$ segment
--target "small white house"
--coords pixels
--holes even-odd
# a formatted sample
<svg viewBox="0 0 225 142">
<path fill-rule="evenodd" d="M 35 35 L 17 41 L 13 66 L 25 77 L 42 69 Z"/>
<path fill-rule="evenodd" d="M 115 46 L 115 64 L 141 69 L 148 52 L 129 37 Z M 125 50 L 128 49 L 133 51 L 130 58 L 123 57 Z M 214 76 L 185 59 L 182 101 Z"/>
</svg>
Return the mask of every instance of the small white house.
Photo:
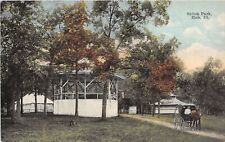
<svg viewBox="0 0 225 142">
<path fill-rule="evenodd" d="M 137 106 L 130 106 L 129 109 L 129 114 L 137 114 Z"/>
<path fill-rule="evenodd" d="M 26 113 L 35 112 L 35 96 L 33 92 L 32 94 L 28 94 L 23 97 L 23 112 Z M 40 112 L 44 112 L 44 95 L 37 95 L 37 111 Z M 53 101 L 51 101 L 51 100 L 47 98 L 46 106 L 47 108 L 47 112 L 53 112 Z"/>
<path fill-rule="evenodd" d="M 168 99 L 162 99 L 160 102 L 160 114 L 171 114 L 178 113 L 177 106 L 179 105 L 194 106 L 194 104 L 186 103 L 181 101 L 177 99 L 175 95 L 171 93 L 170 96 L 170 98 Z M 158 102 L 156 102 L 155 105 L 155 113 L 158 114 Z"/>
</svg>

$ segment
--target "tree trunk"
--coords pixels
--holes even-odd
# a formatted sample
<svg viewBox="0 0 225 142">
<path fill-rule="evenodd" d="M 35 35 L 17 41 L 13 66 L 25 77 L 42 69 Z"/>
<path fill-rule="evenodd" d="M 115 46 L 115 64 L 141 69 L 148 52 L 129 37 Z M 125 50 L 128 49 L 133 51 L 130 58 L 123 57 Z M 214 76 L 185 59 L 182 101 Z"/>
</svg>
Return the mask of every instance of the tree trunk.
<svg viewBox="0 0 225 142">
<path fill-rule="evenodd" d="M 44 95 L 44 116 L 47 116 L 47 90 Z"/>
<path fill-rule="evenodd" d="M 34 92 L 35 100 L 35 113 L 37 113 L 38 112 L 37 107 L 37 92 L 36 87 L 34 91 L 36 92 Z"/>
<path fill-rule="evenodd" d="M 16 113 L 15 106 L 16 108 L 15 103 L 15 91 L 12 91 L 12 103 L 10 104 L 11 106 L 10 110 L 11 112 L 11 119 L 13 123 L 16 123 Z"/>
<path fill-rule="evenodd" d="M 106 113 L 107 99 L 107 82 L 106 80 L 103 87 L 103 91 L 102 102 L 102 118 L 100 119 L 105 120 L 106 120 Z"/>
<path fill-rule="evenodd" d="M 160 116 L 160 100 L 158 100 L 158 119 Z"/>
<path fill-rule="evenodd" d="M 78 92 L 78 69 L 76 69 L 76 78 L 75 83 L 76 87 L 75 85 L 76 89 L 76 91 L 75 98 L 76 96 L 75 107 L 75 118 L 77 118 L 79 116 L 78 111 L 78 101 L 79 97 Z"/>
<path fill-rule="evenodd" d="M 13 102 L 12 101 L 12 97 L 9 101 L 8 99 L 7 106 L 7 116 L 12 116 L 12 106 Z"/>
<path fill-rule="evenodd" d="M 153 102 L 152 115 L 154 118 L 155 114 L 155 102 Z"/>
<path fill-rule="evenodd" d="M 13 98 L 13 100 L 13 101 L 12 105 L 13 103 L 12 108 L 13 106 L 12 111 L 13 109 L 12 122 L 15 123 L 20 123 L 21 121 L 21 109 L 20 111 L 21 107 L 20 100 L 20 95 L 17 94 L 16 96 L 14 93 L 13 97 L 14 99 L 15 97 L 16 99 L 16 106 L 15 105 L 14 101 L 15 102 Z M 16 111 L 15 108 L 16 107 Z"/>
<path fill-rule="evenodd" d="M 143 114 L 143 104 L 141 100 L 140 104 L 141 102 L 140 107 L 140 112 L 142 116 Z"/>
<path fill-rule="evenodd" d="M 52 96 L 53 102 L 54 104 L 54 98 L 55 100 L 54 96 L 55 92 L 54 83 L 52 81 Z"/>
<path fill-rule="evenodd" d="M 21 91 L 21 116 L 23 113 L 23 91 Z"/>
<path fill-rule="evenodd" d="M 17 105 L 16 116 L 19 120 L 21 116 L 21 107 L 20 98 L 21 97 L 17 96 L 17 100 L 15 101 L 17 101 Z"/>
</svg>

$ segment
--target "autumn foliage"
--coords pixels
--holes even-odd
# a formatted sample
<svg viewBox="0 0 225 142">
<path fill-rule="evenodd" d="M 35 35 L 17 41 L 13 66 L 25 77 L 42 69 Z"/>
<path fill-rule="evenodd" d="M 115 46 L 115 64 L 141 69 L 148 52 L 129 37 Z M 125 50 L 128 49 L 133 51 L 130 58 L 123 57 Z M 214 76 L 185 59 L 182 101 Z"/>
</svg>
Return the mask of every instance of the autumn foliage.
<svg viewBox="0 0 225 142">
<path fill-rule="evenodd" d="M 93 69 L 96 75 L 103 79 L 105 78 L 105 79 L 113 75 L 117 68 L 119 61 L 119 56 L 118 52 L 115 48 L 115 43 L 113 39 L 103 36 L 101 37 L 99 37 L 95 38 L 94 47 L 93 46 L 94 51 L 92 53 L 92 58 L 94 66 Z"/>
<path fill-rule="evenodd" d="M 63 21 L 63 29 L 59 34 L 58 38 L 56 40 L 56 45 L 57 45 L 54 49 L 54 60 L 55 64 L 61 64 L 65 65 L 71 69 L 76 70 L 84 69 L 86 67 L 90 64 L 89 60 L 93 55 L 93 51 L 91 47 L 92 35 L 91 31 L 88 30 L 84 28 L 87 21 L 88 20 L 84 2 L 80 2 L 71 6 L 65 6 L 62 10 L 61 20 Z"/>
<path fill-rule="evenodd" d="M 165 93 L 171 92 L 171 90 L 175 87 L 176 81 L 176 74 L 178 67 L 177 69 L 177 65 L 175 61 L 171 56 L 163 61 L 155 63 L 150 63 L 149 66 L 149 78 L 148 80 L 151 87 L 152 88 L 160 92 Z"/>
</svg>

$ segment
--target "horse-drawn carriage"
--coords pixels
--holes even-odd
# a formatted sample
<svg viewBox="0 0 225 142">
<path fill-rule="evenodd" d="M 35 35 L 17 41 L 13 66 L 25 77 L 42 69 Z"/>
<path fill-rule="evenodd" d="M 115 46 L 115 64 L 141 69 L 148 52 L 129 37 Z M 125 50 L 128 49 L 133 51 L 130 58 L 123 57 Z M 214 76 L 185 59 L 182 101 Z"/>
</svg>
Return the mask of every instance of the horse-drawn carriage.
<svg viewBox="0 0 225 142">
<path fill-rule="evenodd" d="M 192 129 L 190 130 L 200 130 L 201 128 L 201 122 L 200 113 L 199 111 L 194 104 L 186 104 L 184 105 L 177 105 L 174 115 L 174 126 L 176 129 L 181 128 L 179 129 L 184 129 L 186 126 L 186 128 L 188 127 Z"/>
</svg>

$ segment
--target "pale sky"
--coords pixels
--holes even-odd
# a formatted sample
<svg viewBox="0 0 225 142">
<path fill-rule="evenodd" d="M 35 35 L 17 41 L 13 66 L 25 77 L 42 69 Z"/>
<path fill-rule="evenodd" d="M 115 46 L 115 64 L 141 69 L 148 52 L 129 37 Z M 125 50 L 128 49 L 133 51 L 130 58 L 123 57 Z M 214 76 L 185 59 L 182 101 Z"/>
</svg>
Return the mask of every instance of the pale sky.
<svg viewBox="0 0 225 142">
<path fill-rule="evenodd" d="M 174 0 L 168 9 L 170 20 L 168 25 L 160 27 L 156 27 L 151 23 L 147 24 L 146 26 L 149 30 L 158 35 L 164 34 L 166 39 L 168 39 L 174 36 L 178 39 L 181 44 L 176 53 L 177 56 L 182 59 L 184 63 L 186 71 L 192 71 L 197 68 L 201 68 L 210 56 L 211 57 L 221 60 L 225 69 L 225 0 Z M 57 6 L 64 4 L 71 4 L 75 2 L 67 0 L 68 1 L 44 1 L 43 4 L 45 8 L 51 10 Z M 201 19 L 192 19 L 193 14 L 199 14 Z M 209 14 L 207 18 L 200 14 L 202 13 Z M 88 8 L 93 2 L 87 2 Z"/>
<path fill-rule="evenodd" d="M 157 28 L 149 24 L 147 25 L 148 29 L 155 33 L 159 35 L 163 33 L 167 37 L 165 38 L 170 38 L 174 36 L 178 39 L 181 44 L 176 53 L 178 57 L 180 57 L 184 63 L 186 71 L 192 71 L 197 68 L 202 67 L 207 60 L 210 56 L 214 58 L 220 59 L 223 63 L 223 67 L 225 67 L 225 0 L 221 1 L 203 0 L 195 1 L 173 1 L 168 10 L 170 18 L 169 24 L 165 26 Z M 189 13 L 199 13 L 201 18 L 202 19 L 192 19 Z M 203 17 L 200 12 L 209 13 L 208 19 Z"/>
</svg>

